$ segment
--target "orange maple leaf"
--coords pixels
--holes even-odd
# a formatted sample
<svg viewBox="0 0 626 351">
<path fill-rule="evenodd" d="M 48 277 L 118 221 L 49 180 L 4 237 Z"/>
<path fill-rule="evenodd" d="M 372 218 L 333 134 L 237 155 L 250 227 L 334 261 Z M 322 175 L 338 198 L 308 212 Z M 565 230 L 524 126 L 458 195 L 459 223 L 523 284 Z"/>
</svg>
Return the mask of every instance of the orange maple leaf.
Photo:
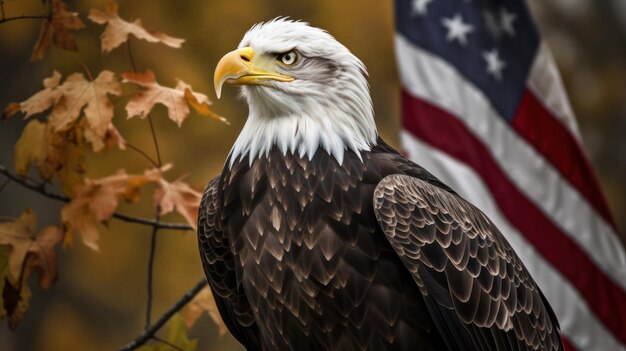
<svg viewBox="0 0 626 351">
<path fill-rule="evenodd" d="M 101 36 L 101 45 L 103 53 L 107 53 L 128 40 L 129 33 L 140 39 L 155 43 L 161 43 L 174 48 L 179 48 L 184 41 L 183 39 L 172 37 L 164 33 L 144 28 L 141 19 L 137 19 L 132 22 L 125 21 L 118 16 L 118 6 L 116 2 L 112 2 L 107 4 L 104 11 L 96 9 L 91 10 L 88 18 L 94 22 L 100 24 L 108 24 Z"/>
<path fill-rule="evenodd" d="M 188 100 L 185 96 L 185 91 L 188 89 L 198 105 L 211 103 L 206 95 L 199 93 L 193 92 L 190 85 L 179 79 L 175 88 L 161 86 L 156 80 L 154 73 L 148 69 L 146 72 L 126 72 L 122 74 L 123 82 L 127 82 L 134 83 L 144 88 L 133 96 L 126 106 L 128 117 L 139 116 L 143 118 L 152 110 L 155 104 L 159 103 L 167 106 L 169 118 L 175 122 L 180 126 L 190 111 L 188 104 Z"/>
<path fill-rule="evenodd" d="M 94 145 L 93 141 L 97 137 L 103 140 L 109 128 L 114 114 L 112 102 L 108 99 L 108 94 L 119 96 L 121 93 L 121 86 L 114 73 L 106 70 L 100 73 L 94 81 L 86 80 L 82 73 L 75 73 L 67 77 L 61 86 L 57 87 L 62 92 L 62 96 L 56 104 L 50 117 L 50 122 L 56 131 L 62 131 L 67 129 L 79 118 L 82 111 L 86 118 L 88 123 L 87 127 L 91 132 L 90 140 Z"/>
<path fill-rule="evenodd" d="M 53 42 L 57 48 L 74 51 L 78 50 L 76 43 L 73 36 L 73 31 L 86 27 L 76 12 L 68 12 L 68 6 L 62 0 L 52 0 L 50 14 L 50 18 L 42 21 L 39 38 L 35 44 L 30 60 L 31 63 L 38 60 L 42 59 Z"/>
<path fill-rule="evenodd" d="M 12 103 L 4 110 L 4 115 L 8 117 L 20 111 L 25 114 L 24 118 L 27 118 L 33 115 L 47 110 L 56 104 L 62 95 L 62 91 L 57 88 L 61 80 L 61 74 L 55 70 L 51 77 L 45 78 L 43 81 L 44 89 L 36 93 L 26 100 L 19 103 Z"/>
<path fill-rule="evenodd" d="M 189 224 L 195 229 L 197 228 L 198 209 L 202 194 L 198 191 L 182 181 L 182 177 L 171 183 L 162 178 L 157 180 L 158 185 L 154 192 L 153 199 L 154 204 L 159 210 L 159 214 L 162 215 L 169 213 L 175 210 L 184 217 Z"/>
<path fill-rule="evenodd" d="M 188 88 L 185 88 L 184 93 L 185 98 L 188 104 L 192 107 L 199 113 L 203 115 L 208 116 L 216 120 L 226 124 L 230 126 L 230 122 L 225 118 L 216 114 L 209 108 L 210 104 L 207 97 L 206 101 L 199 101 L 192 91 Z"/>
<path fill-rule="evenodd" d="M 139 196 L 139 188 L 146 183 L 158 181 L 162 176 L 162 171 L 169 169 L 169 164 L 159 170 L 153 170 L 141 175 L 129 175 L 122 168 L 110 176 L 95 180 L 87 179 L 75 188 L 75 194 L 71 202 L 64 206 L 61 212 L 61 217 L 63 221 L 70 229 L 79 233 L 85 245 L 94 250 L 98 250 L 99 233 L 97 223 L 105 221 L 111 218 L 117 207 L 121 198 L 131 202 L 137 201 Z"/>
<path fill-rule="evenodd" d="M 50 226 L 46 228 L 38 234 L 36 232 L 36 217 L 34 213 L 31 209 L 26 209 L 18 219 L 13 222 L 9 222 L 0 224 L 0 244 L 8 244 L 11 248 L 8 260 L 9 262 L 9 271 L 11 276 L 15 281 L 20 282 L 27 280 L 30 275 L 34 272 L 38 273 L 40 286 L 44 289 L 49 288 L 56 279 L 57 275 L 57 264 L 55 247 L 63 238 L 63 231 L 57 226 Z"/>
</svg>

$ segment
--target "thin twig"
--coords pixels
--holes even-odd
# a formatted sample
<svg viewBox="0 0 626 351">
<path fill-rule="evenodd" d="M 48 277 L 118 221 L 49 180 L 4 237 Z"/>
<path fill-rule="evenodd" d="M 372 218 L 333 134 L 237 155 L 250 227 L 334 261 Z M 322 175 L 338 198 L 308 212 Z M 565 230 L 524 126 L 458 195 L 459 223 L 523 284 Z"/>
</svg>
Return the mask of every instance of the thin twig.
<svg viewBox="0 0 626 351">
<path fill-rule="evenodd" d="M 0 194 L 1 194 L 10 182 L 11 180 L 11 178 L 7 178 L 2 184 L 1 186 L 0 184 Z"/>
<path fill-rule="evenodd" d="M 16 20 L 29 19 L 49 19 L 49 16 L 43 15 L 20 15 L 22 16 L 17 16 L 13 17 L 5 18 L 0 19 L 0 24 L 5 23 Z"/>
<path fill-rule="evenodd" d="M 127 142 L 126 145 L 127 146 L 131 149 L 135 151 L 141 155 L 149 161 L 154 167 L 159 168 L 160 168 L 159 164 L 155 161 L 146 153 L 142 150 Z"/>
<path fill-rule="evenodd" d="M 164 344 L 167 345 L 176 350 L 183 351 L 184 351 L 182 348 L 172 343 L 157 336 L 153 336 L 152 339 L 156 341 Z"/>
<path fill-rule="evenodd" d="M 36 183 L 31 180 L 20 177 L 12 173 L 4 166 L 0 164 L 0 173 L 10 178 L 13 182 L 42 195 L 46 197 L 67 203 L 71 201 L 69 197 L 48 191 L 45 186 L 45 184 L 40 184 Z M 156 221 L 149 219 L 131 216 L 116 212 L 113 215 L 114 218 L 127 222 L 140 224 L 158 227 L 160 229 L 185 230 L 193 230 L 192 226 L 185 224 L 171 223 Z"/>
<path fill-rule="evenodd" d="M 151 321 L 151 317 L 153 294 L 153 283 L 154 263 L 158 233 L 158 227 L 154 226 L 152 231 L 150 249 L 148 263 L 147 290 L 146 318 L 145 325 L 145 330 L 149 329 Z M 150 129 L 157 158 L 157 166 L 159 169 L 162 165 L 162 161 L 158 142 L 151 115 L 148 113 L 148 118 Z M 134 71 L 137 71 L 137 68 L 132 51 L 130 40 L 127 40 L 127 49 L 130 62 Z M 160 216 L 160 210 L 157 206 L 155 218 L 155 222 L 159 222 Z M 145 153 L 135 148 L 135 150 L 143 154 L 151 160 Z"/>
<path fill-rule="evenodd" d="M 156 133 L 154 127 L 152 119 L 151 114 L 148 114 L 147 116 L 149 123 L 150 128 L 157 157 L 157 161 L 160 168 L 162 165 L 161 156 L 160 154 L 159 145 L 157 141 Z"/>
<path fill-rule="evenodd" d="M 80 63 L 85 71 L 87 75 L 90 82 L 92 82 L 94 80 L 91 71 L 85 62 L 84 62 L 81 58 Z"/>
<path fill-rule="evenodd" d="M 154 226 L 151 237 L 149 256 L 148 260 L 147 279 L 147 303 L 146 310 L 145 329 L 149 329 L 151 322 L 151 316 L 153 296 L 153 287 L 154 265 L 154 261 L 155 257 L 158 232 L 158 227 Z M 157 208 L 156 219 L 157 222 L 160 219 L 159 210 Z"/>
<path fill-rule="evenodd" d="M 156 333 L 160 330 L 167 321 L 179 311 L 199 293 L 206 285 L 206 279 L 201 279 L 194 287 L 187 292 L 171 307 L 153 324 L 140 335 L 123 348 L 119 349 L 119 351 L 130 351 L 138 348 L 153 338 Z"/>
<path fill-rule="evenodd" d="M 136 72 L 137 70 L 137 66 L 135 61 L 134 58 L 131 47 L 131 39 L 130 37 L 127 41 L 127 50 L 128 54 L 132 69 Z"/>
</svg>

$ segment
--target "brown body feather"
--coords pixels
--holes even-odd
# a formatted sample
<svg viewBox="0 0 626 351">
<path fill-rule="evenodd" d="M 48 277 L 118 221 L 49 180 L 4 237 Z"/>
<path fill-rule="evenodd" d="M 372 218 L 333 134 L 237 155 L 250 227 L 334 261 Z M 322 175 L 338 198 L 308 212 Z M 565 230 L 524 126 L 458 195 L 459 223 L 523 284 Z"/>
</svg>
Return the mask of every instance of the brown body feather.
<svg viewBox="0 0 626 351">
<path fill-rule="evenodd" d="M 311 160 L 293 155 L 284 155 L 276 148 L 251 163 L 246 158 L 236 161 L 208 185 L 201 204 L 198 230 L 201 255 L 206 275 L 226 324 L 235 337 L 250 350 L 561 350 L 556 320 L 540 291 L 504 238 L 482 213 L 462 199 L 422 168 L 410 162 L 379 140 L 379 144 L 360 156 L 348 151 L 342 164 L 320 149 Z"/>
</svg>

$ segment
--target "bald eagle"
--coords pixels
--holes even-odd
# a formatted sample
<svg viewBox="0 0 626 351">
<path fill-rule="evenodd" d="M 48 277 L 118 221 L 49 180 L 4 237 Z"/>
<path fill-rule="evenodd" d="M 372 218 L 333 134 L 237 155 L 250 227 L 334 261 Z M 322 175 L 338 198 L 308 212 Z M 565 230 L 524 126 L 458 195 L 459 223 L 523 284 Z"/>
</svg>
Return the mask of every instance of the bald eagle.
<svg viewBox="0 0 626 351">
<path fill-rule="evenodd" d="M 225 55 L 216 66 L 214 81 L 218 98 L 223 85 L 239 86 L 249 108 L 249 116 L 229 155 L 221 175 L 208 182 L 199 211 L 198 235 L 201 257 L 206 277 L 228 330 L 249 350 L 562 350 L 558 322 L 544 295 L 500 231 L 483 213 L 421 167 L 409 161 L 378 137 L 364 64 L 326 31 L 295 21 L 281 18 L 253 26 L 245 35 L 237 49 Z"/>
</svg>

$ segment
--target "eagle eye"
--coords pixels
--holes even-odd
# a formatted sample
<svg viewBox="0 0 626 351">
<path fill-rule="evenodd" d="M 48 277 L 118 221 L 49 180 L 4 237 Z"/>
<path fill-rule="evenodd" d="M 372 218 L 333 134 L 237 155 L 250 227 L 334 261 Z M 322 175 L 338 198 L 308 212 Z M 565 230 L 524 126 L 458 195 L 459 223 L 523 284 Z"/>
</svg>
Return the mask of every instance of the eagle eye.
<svg viewBox="0 0 626 351">
<path fill-rule="evenodd" d="M 278 57 L 278 59 L 282 64 L 291 66 L 299 61 L 299 55 L 295 50 L 294 52 L 293 50 L 288 52 L 280 54 Z"/>
</svg>

